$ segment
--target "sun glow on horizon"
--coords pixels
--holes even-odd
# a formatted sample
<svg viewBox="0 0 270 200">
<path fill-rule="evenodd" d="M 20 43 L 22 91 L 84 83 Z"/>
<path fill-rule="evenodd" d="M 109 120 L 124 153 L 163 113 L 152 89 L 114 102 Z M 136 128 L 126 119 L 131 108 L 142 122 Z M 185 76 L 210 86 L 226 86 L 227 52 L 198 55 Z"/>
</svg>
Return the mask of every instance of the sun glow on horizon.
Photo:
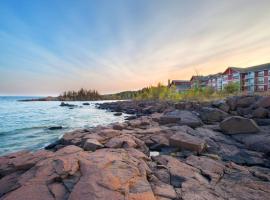
<svg viewBox="0 0 270 200">
<path fill-rule="evenodd" d="M 167 84 L 167 79 L 184 79 L 189 80 L 191 76 L 197 73 L 204 75 L 222 72 L 229 66 L 246 67 L 270 62 L 270 1 L 263 0 L 256 4 L 251 0 L 221 1 L 201 1 L 197 0 L 185 1 L 145 1 L 117 0 L 110 4 L 106 1 L 51 1 L 34 1 L 2 0 L 0 4 L 0 94 L 57 94 L 67 90 L 76 90 L 80 88 L 96 89 L 102 93 L 111 93 L 129 90 L 135 90 L 159 83 Z"/>
</svg>

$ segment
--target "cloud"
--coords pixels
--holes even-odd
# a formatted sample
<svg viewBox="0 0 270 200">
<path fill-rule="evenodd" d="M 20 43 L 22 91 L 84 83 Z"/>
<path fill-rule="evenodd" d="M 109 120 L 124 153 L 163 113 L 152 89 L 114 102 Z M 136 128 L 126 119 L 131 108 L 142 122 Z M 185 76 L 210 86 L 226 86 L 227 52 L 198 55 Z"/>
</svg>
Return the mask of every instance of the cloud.
<svg viewBox="0 0 270 200">
<path fill-rule="evenodd" d="M 188 79 L 194 74 L 196 69 L 203 74 L 213 73 L 224 70 L 227 65 L 248 66 L 270 61 L 270 29 L 269 25 L 270 13 L 267 11 L 270 5 L 270 1 L 262 1 L 256 5 L 251 1 L 228 1 L 219 2 L 213 1 L 148 1 L 117 1 L 113 4 L 95 2 L 91 4 L 82 1 L 63 5 L 57 4 L 48 15 L 48 6 L 34 5 L 27 10 L 31 13 L 26 16 L 24 8 L 20 12 L 9 5 L 5 5 L 4 20 L 0 21 L 0 93 L 24 93 L 55 94 L 68 89 L 77 89 L 81 87 L 94 88 L 105 93 L 131 89 L 137 89 L 160 81 L 166 83 L 167 79 Z"/>
</svg>

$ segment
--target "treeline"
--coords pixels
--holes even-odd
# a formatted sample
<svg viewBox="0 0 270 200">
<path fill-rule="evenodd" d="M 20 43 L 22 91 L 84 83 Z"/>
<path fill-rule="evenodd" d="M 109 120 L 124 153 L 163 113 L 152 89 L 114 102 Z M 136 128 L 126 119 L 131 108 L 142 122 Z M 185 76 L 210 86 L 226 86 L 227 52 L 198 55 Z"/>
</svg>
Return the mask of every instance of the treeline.
<svg viewBox="0 0 270 200">
<path fill-rule="evenodd" d="M 82 88 L 78 91 L 66 91 L 64 92 L 60 95 L 58 97 L 60 101 L 86 101 L 101 100 L 102 98 L 102 96 L 97 92 L 99 91 L 93 90 L 87 90 Z"/>
<path fill-rule="evenodd" d="M 215 91 L 213 88 L 209 87 L 205 87 L 201 88 L 199 87 L 190 89 L 186 91 L 178 92 L 176 88 L 176 87 L 173 86 L 169 88 L 166 86 L 159 83 L 157 86 L 154 86 L 146 87 L 140 90 L 136 91 L 129 91 L 108 95 L 103 95 L 103 99 L 125 100 L 125 99 L 148 100 L 170 100 L 174 101 L 181 100 L 193 100 L 204 101 L 224 98 L 224 97 L 237 94 L 239 95 L 239 84 L 235 83 L 231 83 L 226 86 L 223 91 Z"/>
</svg>

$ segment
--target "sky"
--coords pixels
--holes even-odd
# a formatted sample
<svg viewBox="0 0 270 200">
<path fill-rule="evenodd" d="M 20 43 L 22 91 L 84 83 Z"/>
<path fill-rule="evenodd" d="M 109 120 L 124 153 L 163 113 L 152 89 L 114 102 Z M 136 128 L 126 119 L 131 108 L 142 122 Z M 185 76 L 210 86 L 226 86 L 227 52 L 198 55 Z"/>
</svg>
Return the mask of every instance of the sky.
<svg viewBox="0 0 270 200">
<path fill-rule="evenodd" d="M 77 90 L 82 87 L 88 89 L 95 89 L 104 94 L 138 89 L 159 83 L 167 84 L 168 79 L 188 79 L 195 74 L 206 75 L 224 71 L 228 66 L 243 67 L 251 66 L 270 62 L 270 0 L 264 0 L 143 0 L 12 0 L 0 0 L 0 95 L 56 95 L 67 90 Z"/>
</svg>

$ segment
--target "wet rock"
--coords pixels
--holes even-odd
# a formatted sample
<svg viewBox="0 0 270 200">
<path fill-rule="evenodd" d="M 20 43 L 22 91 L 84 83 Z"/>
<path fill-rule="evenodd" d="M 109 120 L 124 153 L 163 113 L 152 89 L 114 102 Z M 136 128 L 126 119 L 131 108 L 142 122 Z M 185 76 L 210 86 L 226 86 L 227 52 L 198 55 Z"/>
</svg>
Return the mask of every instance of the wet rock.
<svg viewBox="0 0 270 200">
<path fill-rule="evenodd" d="M 114 113 L 114 116 L 121 116 L 123 114 L 121 112 L 118 112 Z"/>
<path fill-rule="evenodd" d="M 90 103 L 84 102 L 86 103 L 82 103 L 82 105 L 90 105 Z"/>
<path fill-rule="evenodd" d="M 103 145 L 96 139 L 87 139 L 84 144 L 84 145 L 83 149 L 87 151 L 94 151 L 98 149 L 103 148 Z"/>
<path fill-rule="evenodd" d="M 58 130 L 64 128 L 61 126 L 53 126 L 48 128 L 50 130 Z"/>
<path fill-rule="evenodd" d="M 174 135 L 170 137 L 169 141 L 171 146 L 178 147 L 185 150 L 193 151 L 199 153 L 203 152 L 206 148 L 206 144 L 204 140 L 201 139 L 190 135 L 184 132 L 180 132 L 180 131 L 174 134 Z"/>
<path fill-rule="evenodd" d="M 234 117 L 229 117 L 224 120 L 220 123 L 220 127 L 222 131 L 226 134 L 232 134 L 249 133 L 256 133 L 260 131 L 260 130 L 257 124 L 251 119 L 244 118 L 239 116 L 232 116 Z"/>
<path fill-rule="evenodd" d="M 71 107 L 69 108 L 73 107 L 71 108 L 76 107 L 77 107 L 77 105 L 65 103 L 66 102 L 60 102 L 62 103 L 58 106 L 65 107 Z"/>
</svg>

